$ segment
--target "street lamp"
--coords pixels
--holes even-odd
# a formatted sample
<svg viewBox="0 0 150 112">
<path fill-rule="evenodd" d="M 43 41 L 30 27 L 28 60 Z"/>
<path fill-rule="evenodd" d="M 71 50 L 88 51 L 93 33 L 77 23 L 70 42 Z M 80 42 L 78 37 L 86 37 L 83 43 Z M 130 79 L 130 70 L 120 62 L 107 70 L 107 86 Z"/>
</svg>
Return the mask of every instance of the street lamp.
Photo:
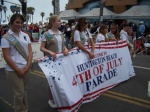
<svg viewBox="0 0 150 112">
<path fill-rule="evenodd" d="M 31 12 L 32 16 L 32 24 L 33 22 L 33 15 L 35 11 L 34 7 L 32 10 L 32 14 Z"/>
<path fill-rule="evenodd" d="M 11 5 L 10 8 L 13 14 L 14 12 L 15 14 L 16 9 L 16 5 Z"/>
<path fill-rule="evenodd" d="M 20 9 L 21 9 L 18 5 L 16 8 L 16 13 L 20 13 Z"/>
<path fill-rule="evenodd" d="M 3 7 L 4 6 L 0 5 L 0 10 L 1 16 L 0 23 L 1 25 L 2 17 L 2 13 Z"/>
<path fill-rule="evenodd" d="M 2 11 L 4 11 L 5 17 L 5 22 L 6 20 L 6 13 L 7 7 L 5 6 L 0 5 L 0 13 L 1 15 L 0 16 L 1 20 L 0 18 L 0 23 L 1 25 L 2 17 Z"/>
<path fill-rule="evenodd" d="M 19 13 L 20 13 L 20 9 L 21 9 L 19 6 L 15 5 L 11 5 L 10 8 L 13 13 L 16 13 L 14 12 Z"/>
<path fill-rule="evenodd" d="M 3 6 L 3 10 L 5 15 L 5 22 L 6 20 L 6 13 L 7 7 L 5 6 Z"/>
</svg>

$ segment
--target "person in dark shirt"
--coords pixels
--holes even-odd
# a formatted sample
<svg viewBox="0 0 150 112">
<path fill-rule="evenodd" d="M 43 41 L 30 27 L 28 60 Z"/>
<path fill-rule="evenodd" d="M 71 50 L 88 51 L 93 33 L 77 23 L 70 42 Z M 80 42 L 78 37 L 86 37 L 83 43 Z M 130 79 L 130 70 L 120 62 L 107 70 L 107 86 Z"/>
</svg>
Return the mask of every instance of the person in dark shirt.
<svg viewBox="0 0 150 112">
<path fill-rule="evenodd" d="M 68 49 L 68 45 L 70 41 L 71 33 L 71 29 L 69 25 L 70 24 L 66 24 L 65 28 L 65 32 L 64 32 L 66 40 L 66 46 Z"/>
</svg>

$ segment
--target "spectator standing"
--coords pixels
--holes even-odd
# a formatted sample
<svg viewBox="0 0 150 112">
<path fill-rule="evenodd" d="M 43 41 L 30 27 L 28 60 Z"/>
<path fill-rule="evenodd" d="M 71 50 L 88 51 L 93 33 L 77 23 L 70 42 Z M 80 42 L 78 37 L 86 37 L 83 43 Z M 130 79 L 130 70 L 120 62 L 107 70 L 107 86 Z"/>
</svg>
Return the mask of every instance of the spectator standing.
<svg viewBox="0 0 150 112">
<path fill-rule="evenodd" d="M 144 33 L 146 29 L 143 21 L 142 20 L 139 24 L 138 33 L 138 37 L 143 36 L 144 36 Z"/>
<path fill-rule="evenodd" d="M 137 39 L 137 32 L 138 28 L 135 22 L 132 22 L 131 26 L 133 30 L 134 36 L 136 36 Z"/>
<path fill-rule="evenodd" d="M 29 31 L 32 36 L 33 31 L 33 27 L 34 27 L 32 22 L 29 26 Z"/>
<path fill-rule="evenodd" d="M 36 33 L 40 34 L 39 33 L 39 29 L 38 24 L 34 24 L 33 32 Z"/>
<path fill-rule="evenodd" d="M 43 30 L 44 25 L 43 25 L 42 21 L 39 21 L 39 34 L 41 34 Z"/>
<path fill-rule="evenodd" d="M 69 43 L 70 41 L 71 33 L 71 29 L 69 25 L 70 24 L 66 24 L 65 28 L 65 32 L 64 32 L 66 40 L 66 46 L 68 49 L 68 44 L 71 44 Z"/>
</svg>

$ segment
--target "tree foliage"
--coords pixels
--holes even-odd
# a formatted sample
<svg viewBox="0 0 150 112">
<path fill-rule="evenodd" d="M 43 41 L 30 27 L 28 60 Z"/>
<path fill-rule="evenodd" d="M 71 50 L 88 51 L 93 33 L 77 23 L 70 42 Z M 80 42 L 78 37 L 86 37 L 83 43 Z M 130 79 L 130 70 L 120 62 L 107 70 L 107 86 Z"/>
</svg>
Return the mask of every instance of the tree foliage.
<svg viewBox="0 0 150 112">
<path fill-rule="evenodd" d="M 33 16 L 35 9 L 34 7 L 27 7 L 27 12 L 28 14 L 32 14 Z"/>
</svg>

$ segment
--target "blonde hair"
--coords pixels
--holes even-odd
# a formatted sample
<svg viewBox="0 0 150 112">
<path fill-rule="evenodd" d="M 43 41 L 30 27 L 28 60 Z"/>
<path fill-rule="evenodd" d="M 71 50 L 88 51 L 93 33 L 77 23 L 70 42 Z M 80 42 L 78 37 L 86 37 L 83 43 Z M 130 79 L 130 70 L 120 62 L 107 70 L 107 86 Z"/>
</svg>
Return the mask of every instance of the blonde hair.
<svg viewBox="0 0 150 112">
<path fill-rule="evenodd" d="M 58 15 L 54 15 L 49 18 L 49 22 L 47 28 L 47 29 L 51 29 L 52 27 L 52 23 L 56 21 L 59 16 Z"/>
</svg>

